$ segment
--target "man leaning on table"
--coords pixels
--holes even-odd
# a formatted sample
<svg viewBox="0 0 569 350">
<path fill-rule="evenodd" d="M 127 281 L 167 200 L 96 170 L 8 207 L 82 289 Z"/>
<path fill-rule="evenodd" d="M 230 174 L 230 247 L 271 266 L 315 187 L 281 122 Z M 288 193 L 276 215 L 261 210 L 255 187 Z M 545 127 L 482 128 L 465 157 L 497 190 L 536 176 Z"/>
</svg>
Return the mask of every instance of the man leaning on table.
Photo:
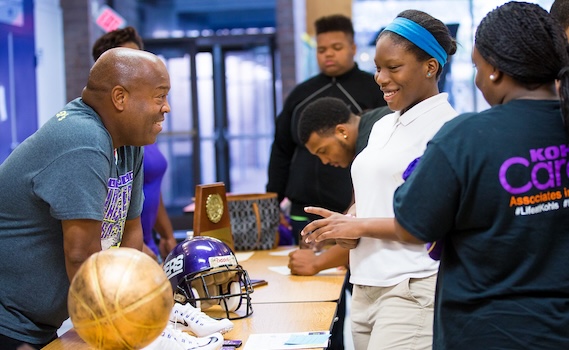
<svg viewBox="0 0 569 350">
<path fill-rule="evenodd" d="M 165 115 L 171 109 L 166 99 L 170 88 L 169 75 L 163 62 L 156 56 L 147 52 L 125 48 L 117 48 L 108 51 L 93 65 L 81 97 L 70 102 L 35 133 L 18 146 L 0 167 L 0 181 L 3 189 L 0 194 L 0 277 L 2 284 L 0 291 L 0 349 L 39 349 L 57 337 L 56 332 L 68 315 L 67 306 L 67 294 L 70 282 L 80 265 L 93 253 L 112 247 L 122 246 L 142 249 L 142 231 L 139 217 L 142 209 L 142 146 L 155 142 Z"/>
</svg>

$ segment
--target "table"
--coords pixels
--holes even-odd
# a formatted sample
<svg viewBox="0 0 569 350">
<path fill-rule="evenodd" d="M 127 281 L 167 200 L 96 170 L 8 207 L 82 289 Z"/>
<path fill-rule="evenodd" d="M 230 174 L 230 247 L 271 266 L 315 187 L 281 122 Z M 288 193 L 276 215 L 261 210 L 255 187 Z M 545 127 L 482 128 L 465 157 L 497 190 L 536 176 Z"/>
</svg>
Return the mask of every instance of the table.
<svg viewBox="0 0 569 350">
<path fill-rule="evenodd" d="M 223 336 L 227 339 L 242 339 L 244 347 L 250 334 L 261 333 L 277 333 L 319 331 L 330 331 L 335 317 L 338 301 L 342 294 L 342 288 L 346 272 L 339 270 L 337 274 L 318 276 L 296 276 L 284 275 L 270 270 L 268 266 L 286 266 L 288 262 L 288 255 L 276 256 L 270 254 L 285 251 L 295 247 L 280 247 L 270 251 L 255 251 L 249 259 L 240 263 L 252 279 L 264 279 L 268 281 L 268 285 L 257 287 L 251 295 L 253 306 L 253 315 L 242 319 L 233 320 L 234 329 Z M 56 340 L 47 345 L 43 350 L 93 350 L 77 334 L 72 328 Z M 211 317 L 225 317 L 220 311 L 215 309 L 206 311 Z M 238 314 L 243 310 L 236 310 Z"/>
<path fill-rule="evenodd" d="M 233 330 L 224 335 L 224 339 L 241 339 L 244 345 L 250 334 L 259 333 L 278 333 L 297 332 L 320 331 L 330 331 L 336 312 L 337 302 L 309 302 L 307 303 L 271 303 L 257 304 L 253 305 L 253 315 L 249 317 L 232 321 L 235 325 Z M 208 312 L 209 315 L 216 317 L 218 316 L 223 317 L 224 313 Z"/>
<path fill-rule="evenodd" d="M 254 305 L 253 310 L 253 315 L 249 317 L 237 320 L 233 320 L 234 325 L 234 329 L 224 335 L 224 339 L 239 339 L 243 341 L 244 346 L 250 334 L 257 333 L 305 332 L 310 331 L 329 331 L 336 311 L 337 303 L 331 302 L 320 302 L 316 303 L 284 303 L 262 304 Z M 58 339 L 47 345 L 43 350 L 90 350 L 94 349 L 86 344 L 77 334 L 72 328 Z M 294 315 L 294 317 L 287 317 L 284 315 Z"/>
<path fill-rule="evenodd" d="M 290 250 L 296 247 L 288 246 L 281 246 L 274 250 L 262 251 L 254 251 L 253 256 L 247 260 L 239 262 L 247 272 L 251 279 L 263 279 L 267 281 L 268 285 L 255 288 L 252 298 L 252 304 L 269 303 L 314 302 L 328 301 L 337 302 L 342 295 L 342 287 L 344 282 L 346 270 L 339 270 L 333 274 L 310 276 L 300 276 L 284 275 L 269 269 L 270 266 L 287 266 L 289 259 L 287 255 L 283 256 L 276 256 L 271 254 Z"/>
</svg>

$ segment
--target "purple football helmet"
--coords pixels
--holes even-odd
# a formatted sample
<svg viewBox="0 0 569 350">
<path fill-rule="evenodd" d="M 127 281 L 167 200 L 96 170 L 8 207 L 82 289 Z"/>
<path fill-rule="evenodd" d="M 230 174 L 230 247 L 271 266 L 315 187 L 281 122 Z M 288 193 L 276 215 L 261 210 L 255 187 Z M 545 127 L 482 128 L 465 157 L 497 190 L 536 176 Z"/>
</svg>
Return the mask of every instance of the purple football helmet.
<svg viewBox="0 0 569 350">
<path fill-rule="evenodd" d="M 167 256 L 164 262 L 163 268 L 172 285 L 175 300 L 182 303 L 190 302 L 193 306 L 204 310 L 219 304 L 225 311 L 228 319 L 237 319 L 247 317 L 253 313 L 250 294 L 254 291 L 248 274 L 238 263 L 233 251 L 223 242 L 215 238 L 204 236 L 198 236 L 179 243 Z M 246 307 L 245 312 L 235 313 L 242 305 Z"/>
</svg>

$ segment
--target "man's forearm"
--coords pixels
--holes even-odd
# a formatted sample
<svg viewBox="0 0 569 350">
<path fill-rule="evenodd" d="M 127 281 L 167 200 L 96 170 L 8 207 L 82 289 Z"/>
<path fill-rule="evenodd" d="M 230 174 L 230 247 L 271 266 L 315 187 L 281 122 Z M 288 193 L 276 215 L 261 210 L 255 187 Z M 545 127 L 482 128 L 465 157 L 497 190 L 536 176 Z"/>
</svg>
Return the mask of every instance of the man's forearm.
<svg viewBox="0 0 569 350">
<path fill-rule="evenodd" d="M 319 271 L 325 270 L 331 268 L 342 266 L 348 266 L 349 262 L 349 250 L 342 247 L 336 244 L 332 246 L 328 249 L 322 252 L 317 258 L 316 262 L 316 266 Z"/>
<path fill-rule="evenodd" d="M 140 217 L 133 219 L 126 222 L 120 246 L 123 247 L 128 247 L 136 249 L 142 251 L 143 247 L 143 233 L 141 224 Z"/>
</svg>

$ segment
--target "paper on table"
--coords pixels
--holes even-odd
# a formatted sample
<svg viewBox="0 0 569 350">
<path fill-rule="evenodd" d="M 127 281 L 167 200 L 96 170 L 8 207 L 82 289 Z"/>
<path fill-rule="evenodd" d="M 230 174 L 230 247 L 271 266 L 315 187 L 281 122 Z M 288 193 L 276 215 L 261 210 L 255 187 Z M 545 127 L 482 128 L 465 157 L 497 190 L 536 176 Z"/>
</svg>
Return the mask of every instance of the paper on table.
<svg viewBox="0 0 569 350">
<path fill-rule="evenodd" d="M 236 260 L 240 263 L 249 259 L 254 253 L 255 252 L 235 252 L 234 256 L 238 259 Z"/>
<path fill-rule="evenodd" d="M 335 267 L 336 268 L 331 268 L 320 271 L 316 276 L 321 275 L 342 275 L 346 273 L 346 269 L 345 268 L 341 268 Z"/>
<path fill-rule="evenodd" d="M 328 339 L 331 334 L 327 331 L 317 331 L 315 332 L 282 333 L 251 334 L 248 339 L 243 350 L 280 350 L 297 349 L 320 348 L 326 348 L 328 345 Z"/>
<path fill-rule="evenodd" d="M 269 255 L 274 256 L 288 256 L 289 254 L 290 253 L 299 249 L 300 248 L 294 248 L 289 249 L 274 251 L 269 253 Z M 316 250 L 315 255 L 319 255 L 324 251 L 320 250 L 322 251 L 317 251 Z"/>
<path fill-rule="evenodd" d="M 290 249 L 280 250 L 268 253 L 270 254 L 268 255 L 275 256 L 288 256 L 290 252 L 297 250 L 299 248 L 292 248 Z"/>
<path fill-rule="evenodd" d="M 290 269 L 286 266 L 269 266 L 268 269 L 274 272 L 281 273 L 279 274 L 286 275 L 291 275 Z M 345 270 L 341 270 L 337 268 L 328 268 L 330 269 L 323 270 L 319 272 L 316 276 L 321 275 L 335 275 L 342 274 L 346 271 Z"/>
<path fill-rule="evenodd" d="M 279 273 L 283 275 L 290 275 L 290 269 L 286 266 L 269 266 L 268 269 L 275 272 Z"/>
</svg>

